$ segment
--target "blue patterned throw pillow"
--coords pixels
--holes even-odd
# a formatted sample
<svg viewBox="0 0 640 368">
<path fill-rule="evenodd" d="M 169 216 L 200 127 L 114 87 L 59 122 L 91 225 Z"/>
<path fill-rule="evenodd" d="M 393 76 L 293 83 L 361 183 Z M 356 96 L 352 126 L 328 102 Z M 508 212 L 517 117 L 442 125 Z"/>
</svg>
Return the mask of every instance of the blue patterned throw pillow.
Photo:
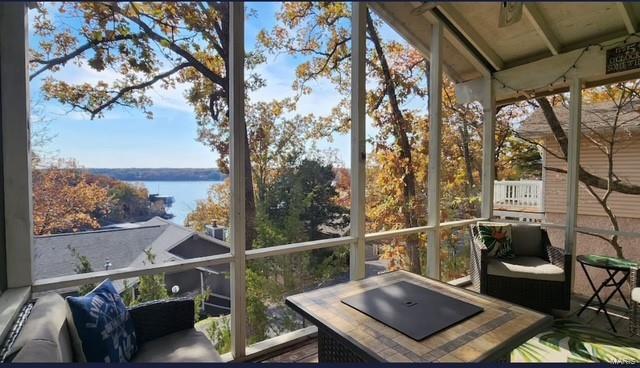
<svg viewBox="0 0 640 368">
<path fill-rule="evenodd" d="M 78 335 L 82 343 L 82 349 L 88 362 L 128 362 L 137 350 L 135 330 L 133 321 L 120 296 L 108 278 L 86 295 L 79 297 L 66 297 Z"/>
</svg>

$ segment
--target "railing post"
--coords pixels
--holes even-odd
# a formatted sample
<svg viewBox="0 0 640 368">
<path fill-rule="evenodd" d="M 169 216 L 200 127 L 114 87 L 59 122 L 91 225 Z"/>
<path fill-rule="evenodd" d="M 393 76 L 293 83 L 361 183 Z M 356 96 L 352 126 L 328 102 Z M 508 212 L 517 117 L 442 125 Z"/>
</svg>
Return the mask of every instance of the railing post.
<svg viewBox="0 0 640 368">
<path fill-rule="evenodd" d="M 436 21 L 432 26 L 431 54 L 429 80 L 429 119 L 430 123 L 429 134 L 428 190 L 428 225 L 434 228 L 427 231 L 427 275 L 431 278 L 440 279 L 440 233 L 439 229 L 440 221 L 440 188 L 441 184 L 440 173 L 442 133 L 441 131 L 442 119 L 442 37 L 443 27 L 441 21 Z"/>
<path fill-rule="evenodd" d="M 5 252 L 2 256 L 6 262 L 6 286 L 10 288 L 30 286 L 32 282 L 32 242 L 33 230 L 31 189 L 32 185 L 31 169 L 29 89 L 28 72 L 28 39 L 27 2 L 6 3 L 0 4 L 0 79 L 1 98 L 0 103 L 2 134 L 2 152 L 3 188 L 2 194 L 4 198 L 2 220 L 0 227 L 0 235 L 6 247 Z"/>
<path fill-rule="evenodd" d="M 244 2 L 231 2 L 229 8 L 230 29 L 229 80 L 230 147 L 231 207 L 231 252 L 234 258 L 230 265 L 231 297 L 231 350 L 235 359 L 245 357 L 246 333 L 246 264 L 245 251 L 246 247 L 245 224 L 245 185 L 246 181 L 245 172 L 245 151 L 246 128 L 244 112 L 245 105 L 244 74 Z"/>
<path fill-rule="evenodd" d="M 493 194 L 495 175 L 494 155 L 495 147 L 495 130 L 496 106 L 495 95 L 492 84 L 492 78 L 489 73 L 485 78 L 482 103 L 484 116 L 483 119 L 483 150 L 482 173 L 482 184 L 481 217 L 490 219 L 493 214 Z M 509 198 L 509 188 L 506 187 L 507 193 L 506 197 Z"/>
<path fill-rule="evenodd" d="M 567 189 L 566 187 L 567 198 L 565 240 L 565 252 L 571 254 L 572 259 L 571 268 L 571 289 L 572 291 L 575 279 L 576 242 L 577 236 L 576 229 L 577 225 L 578 207 L 580 145 L 581 137 L 581 125 L 582 89 L 580 78 L 571 79 L 570 86 L 570 110 L 568 134 L 567 177 Z"/>
<path fill-rule="evenodd" d="M 352 2 L 352 34 L 351 43 L 352 47 L 351 80 L 351 185 L 351 223 L 350 234 L 357 239 L 350 247 L 350 280 L 357 280 L 365 278 L 365 195 L 366 173 L 365 115 L 366 91 L 366 15 L 367 7 L 365 2 Z"/>
</svg>

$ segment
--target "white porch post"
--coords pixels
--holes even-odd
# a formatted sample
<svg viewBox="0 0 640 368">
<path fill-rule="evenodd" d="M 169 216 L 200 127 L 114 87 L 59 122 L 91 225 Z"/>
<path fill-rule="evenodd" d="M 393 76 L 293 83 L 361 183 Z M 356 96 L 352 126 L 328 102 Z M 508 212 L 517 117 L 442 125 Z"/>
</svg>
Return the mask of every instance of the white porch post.
<svg viewBox="0 0 640 368">
<path fill-rule="evenodd" d="M 229 88 L 230 138 L 231 221 L 231 252 L 233 256 L 230 279 L 231 283 L 231 350 L 235 359 L 245 357 L 246 333 L 246 269 L 245 248 L 246 244 L 245 229 L 245 151 L 246 128 L 244 110 L 244 2 L 232 2 L 230 6 L 230 23 Z"/>
<path fill-rule="evenodd" d="M 351 223 L 350 234 L 356 238 L 356 242 L 352 243 L 350 247 L 350 280 L 358 280 L 365 277 L 365 195 L 366 165 L 365 126 L 366 80 L 366 66 L 365 62 L 366 54 L 366 15 L 367 7 L 365 2 L 352 2 L 352 34 L 351 95 L 351 214 Z"/>
<path fill-rule="evenodd" d="M 427 247 L 427 274 L 429 278 L 440 279 L 440 236 L 439 232 L 440 216 L 440 193 L 441 181 L 440 174 L 441 150 L 442 100 L 442 39 L 443 27 L 441 22 L 437 21 L 432 26 L 431 54 L 429 80 L 429 155 L 428 178 L 428 225 L 434 227 L 426 233 L 428 238 Z"/>
<path fill-rule="evenodd" d="M 495 134 L 496 112 L 496 103 L 494 90 L 492 86 L 492 79 L 490 74 L 484 77 L 483 90 L 483 152 L 481 188 L 482 192 L 481 205 L 481 217 L 489 219 L 492 217 L 493 211 L 494 188 L 495 174 Z"/>
<path fill-rule="evenodd" d="M 577 233 L 576 233 L 578 209 L 579 192 L 579 170 L 581 129 L 582 87 L 580 78 L 571 79 L 570 86 L 570 122 L 568 130 L 567 180 L 567 197 L 565 243 L 565 252 L 571 254 L 572 259 L 571 268 L 571 290 L 573 290 L 575 275 L 576 243 Z"/>
<path fill-rule="evenodd" d="M 0 3 L 0 62 L 1 98 L 0 103 L 2 130 L 2 147 L 4 179 L 4 223 L 6 251 L 7 287 L 12 288 L 30 286 L 32 282 L 31 257 L 33 226 L 32 218 L 30 129 L 29 86 L 27 63 L 28 46 L 27 15 L 26 2 Z"/>
</svg>

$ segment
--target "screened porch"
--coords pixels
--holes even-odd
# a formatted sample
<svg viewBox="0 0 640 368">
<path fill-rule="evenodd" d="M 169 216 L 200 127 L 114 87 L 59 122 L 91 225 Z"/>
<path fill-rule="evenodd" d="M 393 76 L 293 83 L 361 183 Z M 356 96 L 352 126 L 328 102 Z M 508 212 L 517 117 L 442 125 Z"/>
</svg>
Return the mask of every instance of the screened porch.
<svg viewBox="0 0 640 368">
<path fill-rule="evenodd" d="M 252 341 L 248 318 L 247 264 L 280 260 L 292 255 L 340 249 L 348 256 L 348 266 L 334 284 L 349 284 L 374 278 L 399 268 L 476 293 L 491 295 L 479 282 L 498 282 L 485 276 L 480 254 L 473 255 L 474 239 L 469 227 L 479 222 L 536 223 L 559 254 L 565 309 L 550 304 L 545 313 L 561 320 L 577 322 L 619 337 L 619 346 L 639 348 L 640 340 L 629 332 L 637 306 L 626 277 L 609 309 L 609 317 L 593 306 L 577 314 L 592 294 L 579 255 L 591 254 L 615 257 L 615 252 L 601 245 L 585 246 L 594 236 L 605 241 L 611 237 L 622 238 L 628 261 L 640 262 L 640 226 L 634 227 L 632 219 L 614 227 L 584 217 L 580 207 L 585 197 L 584 181 L 597 194 L 607 190 L 619 196 L 620 209 L 626 199 L 640 194 L 638 179 L 600 178 L 581 157 L 582 136 L 593 131 L 583 126 L 583 90 L 640 79 L 640 63 L 636 48 L 640 46 L 640 5 L 629 3 L 527 3 L 504 7 L 499 3 L 398 2 L 351 2 L 350 71 L 350 205 L 348 233 L 322 239 L 258 248 L 247 247 L 247 190 L 247 164 L 245 89 L 245 3 L 229 3 L 229 68 L 228 72 L 230 212 L 226 253 L 35 280 L 32 265 L 34 254 L 29 82 L 28 3 L 0 3 L 0 83 L 2 135 L 2 204 L 0 282 L 0 342 L 6 339 L 28 302 L 44 295 L 109 280 L 134 280 L 145 276 L 226 267 L 229 283 L 229 351 L 220 354 L 223 361 L 317 362 L 317 327 L 298 316 L 295 328 L 259 342 Z M 367 232 L 367 175 L 367 13 L 369 9 L 429 60 L 428 96 L 423 105 L 428 114 L 428 162 L 423 162 L 427 175 L 424 225 Z M 540 181 L 496 180 L 495 162 L 497 113 L 512 104 L 562 94 L 568 111 L 559 131 L 548 128 L 560 147 L 555 157 L 543 151 Z M 441 167 L 447 163 L 443 153 L 443 77 L 454 82 L 456 98 L 461 105 L 474 103 L 482 109 L 481 134 L 480 192 L 477 217 L 443 219 L 441 209 L 443 205 Z M 387 242 L 405 243 L 417 238 L 425 245 L 418 271 L 407 266 L 392 267 L 378 258 L 378 245 Z M 547 171 L 544 165 L 557 159 L 562 171 Z M 593 281 L 597 287 L 607 275 L 600 270 Z M 630 172 L 640 172 L 637 162 L 630 164 Z M 533 142 L 542 136 L 527 136 Z"/>
</svg>

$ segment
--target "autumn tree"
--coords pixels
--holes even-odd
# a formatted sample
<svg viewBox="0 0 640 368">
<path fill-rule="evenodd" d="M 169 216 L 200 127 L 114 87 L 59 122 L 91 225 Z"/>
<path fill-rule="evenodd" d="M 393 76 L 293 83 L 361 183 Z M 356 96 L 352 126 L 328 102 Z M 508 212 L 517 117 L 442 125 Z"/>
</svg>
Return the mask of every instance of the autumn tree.
<svg viewBox="0 0 640 368">
<path fill-rule="evenodd" d="M 429 118 L 427 112 L 429 63 L 422 54 L 403 42 L 386 40 L 381 36 L 384 25 L 369 11 L 366 21 L 367 49 L 367 99 L 367 112 L 376 131 L 375 135 L 367 138 L 374 148 L 367 161 L 367 218 L 368 232 L 418 226 L 426 223 L 428 144 Z M 274 29 L 262 31 L 259 38 L 265 50 L 275 54 L 284 53 L 303 58 L 296 70 L 296 78 L 292 87 L 300 94 L 311 93 L 311 80 L 330 80 L 340 97 L 327 119 L 333 119 L 334 129 L 346 129 L 349 123 L 350 71 L 350 6 L 343 2 L 289 2 L 282 4 Z M 445 97 L 443 107 L 443 184 L 442 219 L 478 215 L 479 203 L 482 139 L 482 107 L 478 104 L 459 104 L 455 98 L 453 83 L 445 77 L 444 82 Z M 410 236 L 402 241 L 394 241 L 391 259 L 413 272 L 423 273 L 425 238 Z M 508 128 L 512 113 L 510 109 L 499 111 L 496 135 L 496 154 L 497 170 L 508 165 L 502 163 L 509 153 L 512 133 Z"/>
<path fill-rule="evenodd" d="M 198 232 L 204 232 L 206 225 L 212 225 L 214 220 L 220 226 L 229 226 L 229 215 L 231 198 L 230 187 L 230 180 L 226 179 L 223 183 L 210 186 L 208 190 L 207 199 L 196 201 L 196 208 L 188 214 L 185 220 L 185 226 L 189 227 Z"/>
<path fill-rule="evenodd" d="M 126 183 L 115 179 L 108 182 L 108 193 L 111 203 L 109 214 L 103 221 L 105 223 L 119 223 L 133 221 L 142 221 L 154 216 L 165 214 L 158 212 L 153 212 L 150 206 L 149 193 L 146 187 L 142 184 L 130 183 Z"/>
<path fill-rule="evenodd" d="M 281 100 L 274 100 L 266 102 L 256 102 L 248 106 L 246 119 L 250 145 L 251 165 L 257 192 L 256 198 L 259 203 L 264 201 L 267 187 L 272 184 L 287 166 L 291 158 L 302 155 L 305 151 L 305 147 L 308 139 L 321 136 L 312 130 L 316 127 L 319 129 L 320 124 L 314 124 L 315 117 L 311 115 L 302 116 L 295 113 L 296 104 L 295 99 L 286 98 Z"/>
<path fill-rule="evenodd" d="M 367 36 L 373 47 L 368 47 L 368 78 L 373 86 L 367 92 L 368 111 L 376 126 L 381 129 L 376 141 L 377 146 L 388 148 L 389 155 L 394 156 L 394 165 L 398 171 L 396 176 L 402 183 L 397 204 L 402 211 L 403 227 L 416 227 L 420 219 L 415 210 L 417 189 L 411 138 L 412 123 L 416 123 L 416 118 L 401 105 L 407 101 L 410 91 L 424 96 L 424 86 L 420 87 L 416 80 L 424 77 L 424 69 L 417 66 L 425 60 L 415 54 L 401 54 L 398 45 L 394 43 L 384 44 L 378 33 L 378 25 L 367 12 Z M 296 72 L 297 78 L 293 86 L 301 94 L 310 93 L 309 81 L 325 78 L 333 82 L 342 99 L 336 105 L 331 117 L 343 129 L 348 128 L 348 102 L 350 66 L 350 7 L 345 2 L 285 2 L 277 16 L 280 22 L 269 32 L 261 32 L 260 39 L 265 49 L 276 53 L 283 52 L 308 58 L 298 66 Z M 408 242 L 410 269 L 414 272 L 422 272 L 418 240 L 411 238 Z M 398 65 L 389 66 L 388 54 L 395 51 Z M 400 66 L 406 73 L 396 73 L 394 69 Z M 410 77 L 407 82 L 402 77 Z M 400 65 L 401 58 L 405 63 Z"/>
<path fill-rule="evenodd" d="M 60 161 L 45 168 L 33 171 L 33 195 L 34 199 L 33 210 L 34 234 L 38 235 L 95 229 L 100 227 L 99 220 L 107 214 L 109 209 L 109 201 L 108 190 L 90 181 L 88 175 L 79 170 L 73 161 Z"/>
<path fill-rule="evenodd" d="M 229 2 L 158 2 L 154 3 L 84 2 L 68 2 L 58 4 L 40 3 L 35 11 L 32 24 L 36 41 L 30 52 L 31 80 L 42 78 L 42 92 L 45 99 L 54 99 L 75 110 L 86 112 L 92 118 L 100 118 L 116 107 L 136 108 L 152 118 L 150 92 L 153 88 L 170 89 L 180 83 L 188 86 L 185 96 L 187 102 L 192 105 L 199 127 L 198 139 L 219 153 L 218 165 L 223 172 L 228 173 L 229 133 L 228 109 L 229 81 Z M 103 80 L 93 83 L 86 82 L 73 84 L 54 77 L 69 64 L 88 67 L 98 72 L 113 70 L 120 76 L 114 80 Z M 249 154 L 250 150 L 246 149 L 246 214 L 247 248 L 251 246 L 255 232 L 255 206 Z M 265 84 L 257 75 L 250 72 L 245 86 L 249 92 Z M 263 60 L 259 54 L 247 53 L 246 66 L 250 70 Z M 245 146 L 249 144 L 246 134 L 243 138 Z"/>
</svg>

